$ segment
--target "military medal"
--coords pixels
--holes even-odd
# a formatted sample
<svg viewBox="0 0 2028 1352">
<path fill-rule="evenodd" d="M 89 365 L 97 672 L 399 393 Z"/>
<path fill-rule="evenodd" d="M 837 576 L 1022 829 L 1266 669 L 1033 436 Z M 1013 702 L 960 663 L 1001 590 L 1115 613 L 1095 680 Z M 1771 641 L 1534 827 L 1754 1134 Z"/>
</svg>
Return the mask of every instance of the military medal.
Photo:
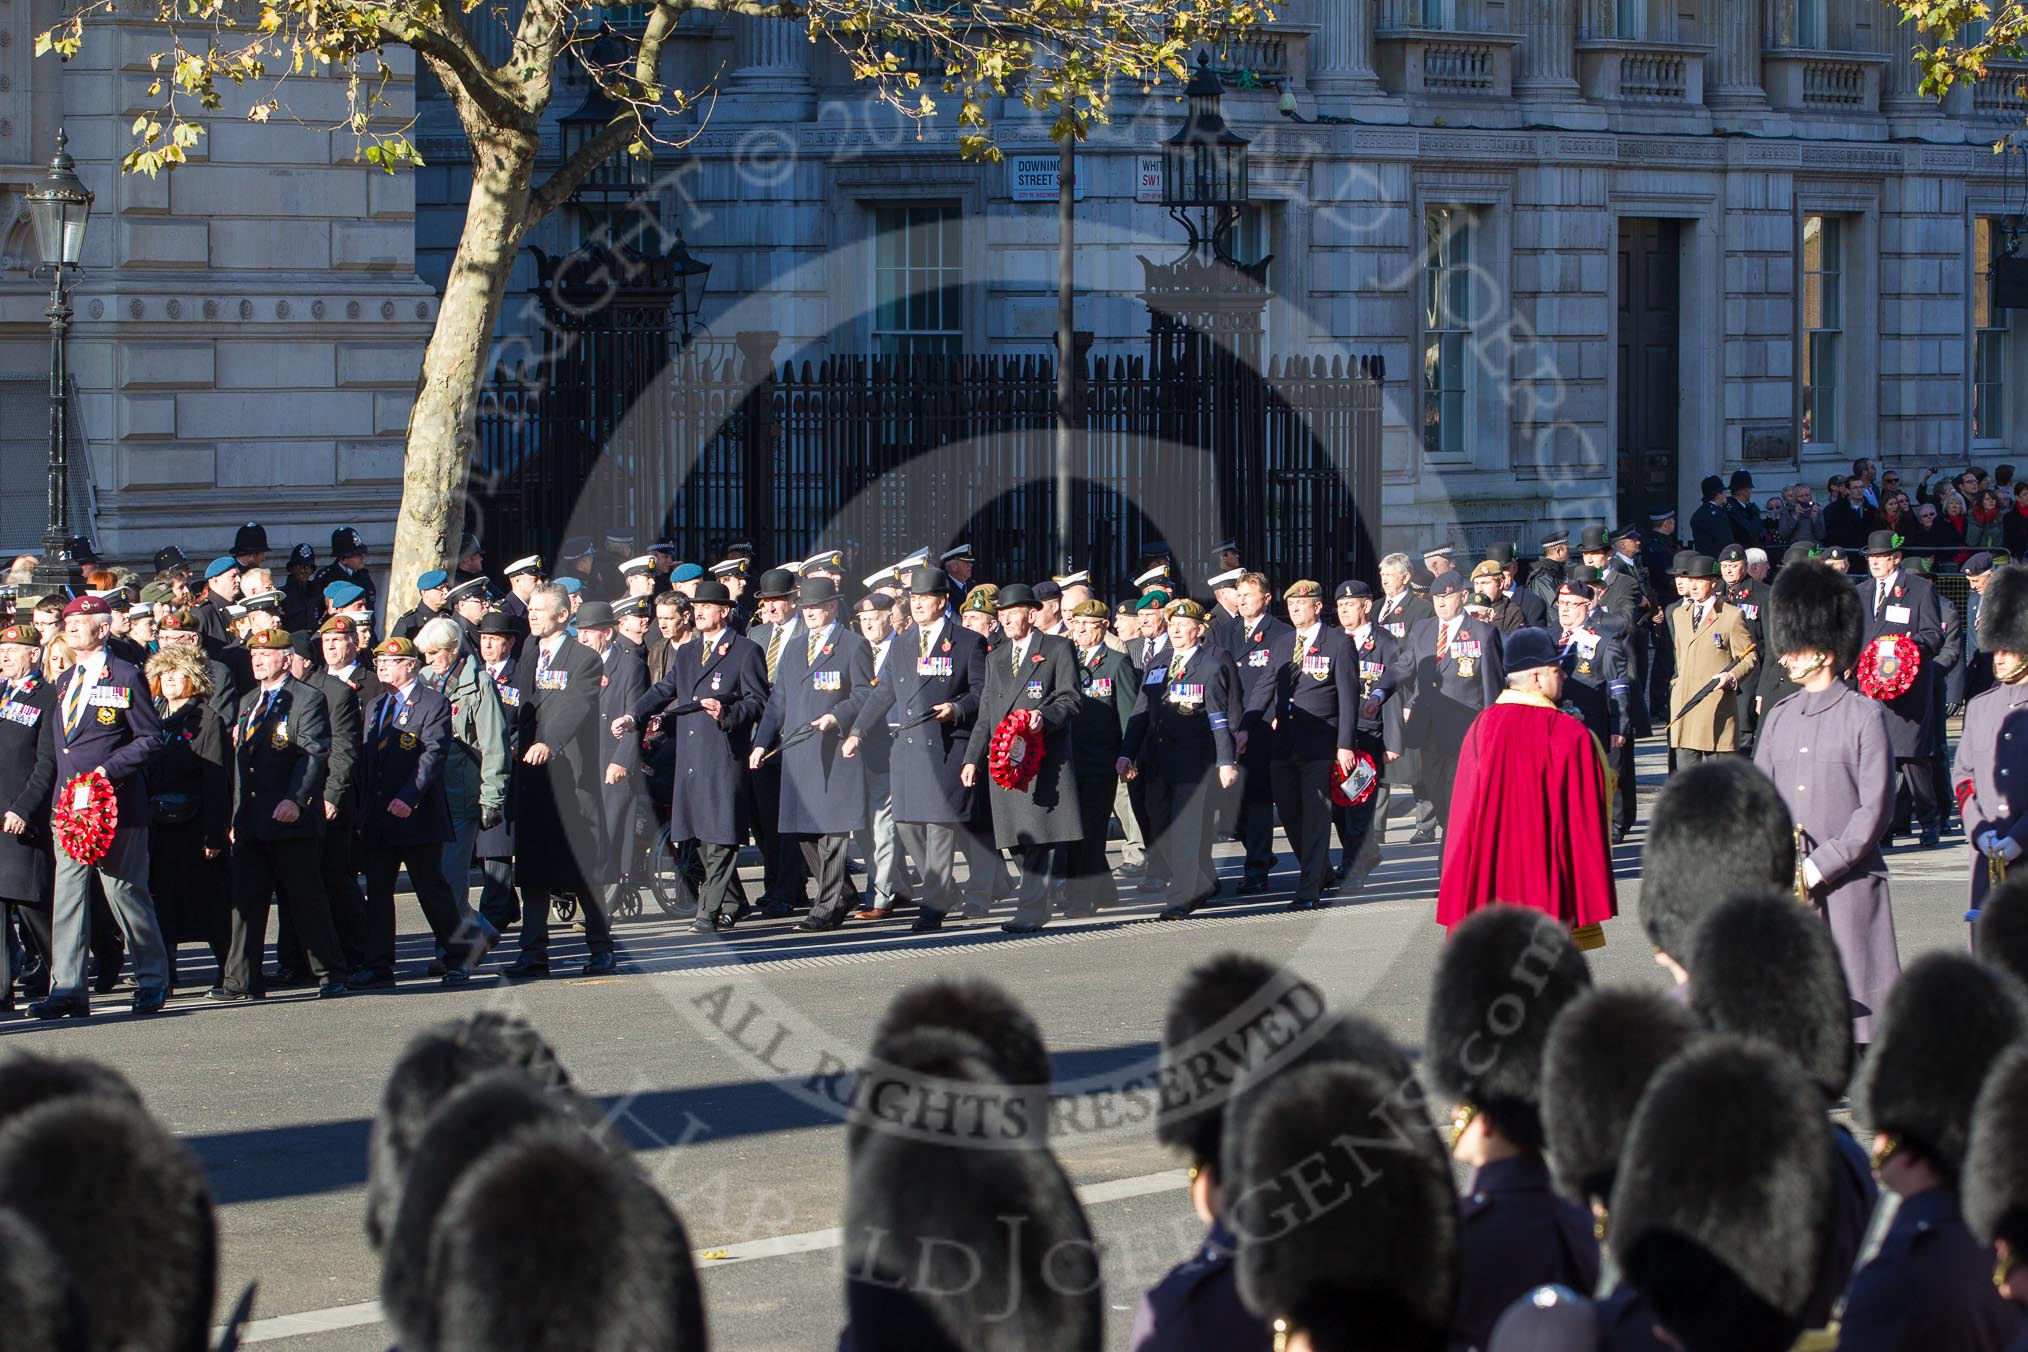
<svg viewBox="0 0 2028 1352">
<path fill-rule="evenodd" d="M 1476 660 L 1469 657 L 1460 657 L 1457 663 L 1457 675 L 1462 678 L 1472 678 L 1476 672 Z"/>
<path fill-rule="evenodd" d="M 109 726 L 114 724 L 116 720 L 115 710 L 109 706 L 102 706 L 97 709 L 96 718 L 100 724 Z"/>
<path fill-rule="evenodd" d="M 399 734 L 399 746 L 405 750 L 412 750 L 416 748 L 419 742 L 418 736 L 412 732 L 405 731 Z"/>
</svg>

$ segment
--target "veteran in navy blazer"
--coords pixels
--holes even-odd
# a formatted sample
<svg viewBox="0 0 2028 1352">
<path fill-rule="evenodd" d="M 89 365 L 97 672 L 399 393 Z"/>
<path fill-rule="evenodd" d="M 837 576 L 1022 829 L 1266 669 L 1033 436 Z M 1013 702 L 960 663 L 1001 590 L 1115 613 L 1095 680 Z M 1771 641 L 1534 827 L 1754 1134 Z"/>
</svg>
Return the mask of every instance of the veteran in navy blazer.
<svg viewBox="0 0 2028 1352">
<path fill-rule="evenodd" d="M 84 866 L 57 848 L 52 923 L 52 980 L 49 997 L 30 1008 L 37 1018 L 82 1017 L 89 1013 L 84 982 L 91 921 L 90 884 L 96 873 L 132 958 L 137 989 L 132 1008 L 141 1015 L 158 1011 L 167 998 L 170 971 L 167 950 L 147 886 L 149 801 L 144 765 L 162 736 L 160 722 L 141 670 L 106 651 L 111 612 L 105 600 L 87 595 L 68 602 L 62 613 L 63 637 L 79 659 L 57 682 L 53 803 L 75 776 L 101 771 L 114 787 L 119 819 L 109 848 L 96 864 Z"/>
<path fill-rule="evenodd" d="M 405 868 L 445 965 L 444 982 L 462 982 L 499 936 L 495 929 L 458 904 L 443 870 L 444 846 L 455 836 L 445 777 L 454 748 L 451 701 L 420 678 L 421 656 L 412 640 L 396 637 L 385 640 L 375 649 L 375 672 L 383 693 L 364 714 L 359 778 L 361 791 L 359 843 L 367 885 L 367 958 L 351 983 L 355 989 L 393 986 L 395 955 L 394 891 L 397 875 Z"/>
<path fill-rule="evenodd" d="M 258 999 L 266 994 L 262 960 L 271 905 L 277 895 L 303 945 L 322 997 L 343 996 L 348 972 L 320 873 L 320 844 L 327 825 L 323 806 L 332 738 L 328 705 L 321 689 L 287 675 L 292 646 L 288 632 L 272 628 L 248 640 L 254 684 L 237 702 L 232 727 L 236 781 L 232 860 L 234 907 L 230 946 L 221 984 L 209 993 L 212 999 L 227 1001 Z"/>
<path fill-rule="evenodd" d="M 1323 590 L 1319 582 L 1304 580 L 1293 583 L 1284 595 L 1291 628 L 1270 643 L 1267 670 L 1248 698 L 1239 739 L 1250 747 L 1257 739 L 1270 747 L 1266 757 L 1276 808 L 1298 859 L 1300 872 L 1293 907 L 1314 909 L 1334 880 L 1330 857 L 1334 764 L 1348 775 L 1356 759 L 1362 698 L 1359 656 L 1345 633 L 1322 622 Z"/>
<path fill-rule="evenodd" d="M 12 980 L 5 929 L 12 908 L 22 908 L 39 943 L 47 947 L 54 866 L 49 821 L 55 766 L 55 688 L 39 677 L 39 633 L 32 625 L 24 624 L 0 630 L 0 1011 L 11 1009 Z"/>
</svg>

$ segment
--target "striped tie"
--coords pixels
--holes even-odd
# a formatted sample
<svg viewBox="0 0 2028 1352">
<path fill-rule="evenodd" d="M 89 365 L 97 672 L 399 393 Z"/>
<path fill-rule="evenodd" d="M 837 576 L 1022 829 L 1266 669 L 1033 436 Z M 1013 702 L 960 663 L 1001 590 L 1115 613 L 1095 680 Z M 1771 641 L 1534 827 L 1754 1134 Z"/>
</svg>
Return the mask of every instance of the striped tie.
<svg viewBox="0 0 2028 1352">
<path fill-rule="evenodd" d="M 771 633 L 765 659 L 766 674 L 770 684 L 775 681 L 784 640 L 784 627 L 778 624 Z"/>
<path fill-rule="evenodd" d="M 63 726 L 67 738 L 74 734 L 81 720 L 88 683 L 82 676 L 75 676 L 65 692 L 62 708 Z"/>
</svg>

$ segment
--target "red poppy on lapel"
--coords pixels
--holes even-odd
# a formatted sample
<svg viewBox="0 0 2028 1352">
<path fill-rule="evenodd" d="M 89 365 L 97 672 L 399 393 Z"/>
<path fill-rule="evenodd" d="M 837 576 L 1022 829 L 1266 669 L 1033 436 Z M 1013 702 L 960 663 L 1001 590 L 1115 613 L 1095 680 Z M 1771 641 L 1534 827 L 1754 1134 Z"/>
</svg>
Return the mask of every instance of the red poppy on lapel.
<svg viewBox="0 0 2028 1352">
<path fill-rule="evenodd" d="M 602 675 L 600 684 L 602 689 L 608 685 L 609 681 L 607 677 Z"/>
<path fill-rule="evenodd" d="M 716 649 L 717 654 L 722 657 L 729 653 L 729 642 L 722 642 Z"/>
<path fill-rule="evenodd" d="M 1041 664 L 1044 660 L 1044 654 L 1037 653 L 1031 657 L 1031 664 Z"/>
<path fill-rule="evenodd" d="M 827 643 L 821 650 L 821 655 L 828 656 L 832 654 L 833 650 L 833 645 Z"/>
<path fill-rule="evenodd" d="M 952 648 L 952 642 L 948 637 L 941 642 L 940 651 L 948 653 Z"/>
</svg>

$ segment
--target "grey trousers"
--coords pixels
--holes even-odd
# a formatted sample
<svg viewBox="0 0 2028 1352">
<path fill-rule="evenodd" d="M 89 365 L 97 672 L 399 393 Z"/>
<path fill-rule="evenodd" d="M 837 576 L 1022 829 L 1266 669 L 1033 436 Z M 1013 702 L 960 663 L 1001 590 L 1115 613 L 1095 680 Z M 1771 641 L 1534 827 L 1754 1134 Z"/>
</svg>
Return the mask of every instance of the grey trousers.
<svg viewBox="0 0 2028 1352">
<path fill-rule="evenodd" d="M 1146 847 L 1139 819 L 1134 810 L 1128 783 L 1121 779 L 1115 792 L 1113 802 L 1113 814 L 1121 825 L 1123 841 L 1123 866 L 1138 867 L 1144 863 Z"/>
<path fill-rule="evenodd" d="M 874 907 L 891 908 L 899 895 L 907 891 L 905 865 L 893 813 L 890 773 L 869 768 L 865 771 L 865 788 L 869 814 L 869 825 L 857 832 L 859 853 L 868 870 L 869 904 Z"/>
<path fill-rule="evenodd" d="M 944 914 L 956 908 L 961 900 L 953 880 L 957 827 L 947 823 L 899 823 L 896 828 L 907 856 L 914 861 L 920 877 L 921 889 L 916 901 L 923 909 Z"/>
<path fill-rule="evenodd" d="M 469 875 L 481 827 L 477 818 L 454 819 L 454 838 L 444 845 L 444 872 L 461 919 L 468 921 L 476 911 L 470 901 Z M 513 884 L 513 864 L 510 858 L 479 860 L 484 880 L 476 913 L 482 915 L 497 929 L 506 929 L 518 920 L 518 903 Z"/>
<path fill-rule="evenodd" d="M 81 865 L 57 848 L 53 908 L 52 998 L 86 999 L 86 960 L 90 939 L 90 878 L 97 872 L 134 967 L 137 988 L 168 988 L 170 978 L 168 952 L 147 886 L 148 835 L 145 826 L 122 829 L 122 855 L 133 877 L 122 877 L 110 870 Z"/>
<path fill-rule="evenodd" d="M 1021 868 L 1013 923 L 1042 925 L 1051 918 L 1051 886 L 1064 877 L 1063 859 L 1065 847 L 1058 845 L 1031 845 L 1015 850 Z"/>
</svg>

